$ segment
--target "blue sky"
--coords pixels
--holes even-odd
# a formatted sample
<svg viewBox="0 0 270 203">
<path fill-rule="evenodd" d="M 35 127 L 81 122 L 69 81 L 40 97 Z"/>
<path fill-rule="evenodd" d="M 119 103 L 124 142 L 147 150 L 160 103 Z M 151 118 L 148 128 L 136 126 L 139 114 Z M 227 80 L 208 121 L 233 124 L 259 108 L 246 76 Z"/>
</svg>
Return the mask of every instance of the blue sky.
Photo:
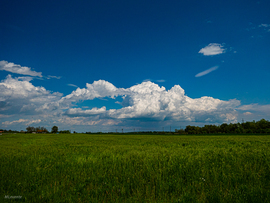
<svg viewBox="0 0 270 203">
<path fill-rule="evenodd" d="M 113 131 L 117 129 L 132 130 L 161 130 L 162 127 L 175 129 L 189 125 L 217 124 L 235 122 L 257 120 L 263 118 L 270 120 L 270 12 L 269 14 L 270 2 L 266 0 L 258 1 L 147 1 L 106 1 L 24 1 L 2 0 L 0 4 L 0 117 L 0 128 L 22 130 L 29 126 L 43 126 L 49 129 L 56 124 L 61 130 L 92 131 Z"/>
</svg>

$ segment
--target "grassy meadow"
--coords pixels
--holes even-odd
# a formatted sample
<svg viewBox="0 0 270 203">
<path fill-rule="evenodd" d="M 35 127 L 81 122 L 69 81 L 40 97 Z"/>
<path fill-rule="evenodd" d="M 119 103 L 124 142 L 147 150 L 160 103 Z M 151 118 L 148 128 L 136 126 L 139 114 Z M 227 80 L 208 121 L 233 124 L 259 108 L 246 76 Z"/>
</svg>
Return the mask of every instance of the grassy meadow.
<svg viewBox="0 0 270 203">
<path fill-rule="evenodd" d="M 204 136 L 147 135 L 108 134 L 2 134 L 0 138 L 0 202 L 91 202 L 223 202 L 270 202 L 270 135 L 218 135 Z M 21 195 L 21 199 L 7 198 Z"/>
</svg>

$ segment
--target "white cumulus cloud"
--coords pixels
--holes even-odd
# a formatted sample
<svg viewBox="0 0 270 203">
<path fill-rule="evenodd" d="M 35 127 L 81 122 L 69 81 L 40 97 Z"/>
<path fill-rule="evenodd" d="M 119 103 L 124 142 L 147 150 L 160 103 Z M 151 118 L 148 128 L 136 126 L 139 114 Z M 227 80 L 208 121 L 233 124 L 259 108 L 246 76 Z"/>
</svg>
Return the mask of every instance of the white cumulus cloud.
<svg viewBox="0 0 270 203">
<path fill-rule="evenodd" d="M 201 53 L 206 56 L 216 55 L 220 54 L 225 53 L 225 50 L 221 44 L 215 43 L 210 43 L 210 44 L 200 50 L 198 53 Z"/>
<path fill-rule="evenodd" d="M 95 81 L 91 84 L 86 83 L 86 88 L 78 88 L 70 94 L 64 97 L 60 100 L 60 103 L 65 103 L 68 105 L 72 102 L 87 100 L 91 100 L 95 98 L 100 98 L 109 97 L 113 98 L 119 94 L 119 91 L 121 91 L 121 89 L 116 88 L 114 85 L 104 80 L 98 80 L 100 81 Z"/>
<path fill-rule="evenodd" d="M 101 81 L 96 81 L 92 84 L 86 84 L 87 88 L 82 89 L 78 88 L 69 95 L 61 99 L 61 102 L 85 100 L 93 100 L 94 98 L 123 96 L 122 109 L 112 109 L 106 110 L 106 106 L 99 109 L 95 108 L 88 110 L 84 110 L 80 108 L 71 108 L 66 111 L 64 115 L 75 116 L 88 116 L 99 115 L 98 118 L 123 119 L 142 119 L 159 120 L 170 119 L 178 121 L 235 121 L 237 112 L 235 110 L 236 107 L 240 105 L 240 101 L 233 99 L 235 100 L 224 101 L 210 97 L 202 97 L 197 99 L 193 99 L 185 95 L 185 91 L 178 85 L 176 85 L 169 90 L 154 83 L 149 81 L 124 89 L 125 88 L 117 88 L 112 84 L 108 82 L 99 80 Z"/>
<path fill-rule="evenodd" d="M 10 74 L 5 79 L 0 82 L 0 113 L 11 114 L 17 113 L 24 114 L 29 114 L 31 111 L 33 115 L 35 113 L 40 113 L 43 111 L 49 112 L 55 110 L 58 105 L 58 102 L 62 96 L 62 94 L 57 92 L 52 93 L 43 87 L 38 87 L 34 86 L 31 82 L 31 78 L 27 77 L 23 77 L 13 78 Z"/>
</svg>

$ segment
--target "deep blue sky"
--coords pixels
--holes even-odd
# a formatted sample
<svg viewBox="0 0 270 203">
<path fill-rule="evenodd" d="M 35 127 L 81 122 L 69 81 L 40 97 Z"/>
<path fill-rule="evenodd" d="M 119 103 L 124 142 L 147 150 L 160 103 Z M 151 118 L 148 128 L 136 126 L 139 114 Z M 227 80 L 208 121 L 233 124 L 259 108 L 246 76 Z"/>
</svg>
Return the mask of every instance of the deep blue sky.
<svg viewBox="0 0 270 203">
<path fill-rule="evenodd" d="M 67 85 L 72 84 L 84 89 L 87 83 L 91 84 L 95 81 L 102 80 L 108 81 L 118 88 L 128 88 L 148 80 L 169 90 L 175 85 L 179 85 L 184 89 L 187 96 L 194 99 L 206 96 L 227 101 L 231 99 L 239 100 L 242 105 L 252 105 L 253 118 L 250 113 L 248 119 L 264 117 L 269 119 L 270 89 L 269 79 L 270 75 L 270 1 L 266 0 L 258 1 L 245 0 L 223 1 L 119 1 L 24 1 L 2 0 L 0 4 L 0 60 L 28 67 L 37 72 L 42 72 L 42 78 L 35 77 L 31 82 L 34 86 L 42 87 L 52 92 L 60 92 L 65 96 L 71 93 L 76 87 Z M 100 108 L 105 105 L 107 109 L 120 109 L 122 106 L 111 99 L 107 101 L 96 99 L 91 100 L 83 98 L 84 102 L 68 108 L 74 108 L 88 105 L 90 109 L 94 107 Z M 2 116 L 0 124 L 7 121 L 11 122 L 20 119 L 28 119 L 25 114 L 12 114 L 0 109 L 0 115 L 9 115 L 9 117 Z M 206 55 L 198 51 L 213 44 L 222 49 L 222 53 Z M 9 73 L 14 78 L 27 76 L 4 70 L 0 72 L 0 78 L 3 82 Z M 199 73 L 217 65 L 217 69 L 200 77 L 194 77 Z M 253 109 L 255 104 L 263 107 L 264 114 L 257 112 Z M 59 79 L 45 79 L 49 75 L 62 77 Z M 240 122 L 243 112 L 238 112 L 237 118 Z M 3 128 L 13 127 L 8 125 L 2 124 Z M 45 123 L 35 123 L 39 125 L 50 125 Z M 122 102 L 121 97 L 117 97 L 117 101 Z M 2 101 L 8 102 L 7 98 L 2 98 Z M 217 123 L 224 122 L 218 119 Z M 136 117 L 138 122 L 142 121 Z"/>
</svg>

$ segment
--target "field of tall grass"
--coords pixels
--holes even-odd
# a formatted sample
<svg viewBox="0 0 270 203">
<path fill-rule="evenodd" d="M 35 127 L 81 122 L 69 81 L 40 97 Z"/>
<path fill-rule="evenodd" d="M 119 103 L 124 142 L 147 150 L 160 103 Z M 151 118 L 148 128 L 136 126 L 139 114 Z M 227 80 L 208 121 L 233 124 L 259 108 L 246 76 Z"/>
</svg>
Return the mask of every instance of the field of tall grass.
<svg viewBox="0 0 270 203">
<path fill-rule="evenodd" d="M 101 134 L 2 134 L 0 138 L 0 202 L 74 202 L 216 202 L 270 202 L 270 135 L 226 136 L 188 136 L 154 135 Z"/>
</svg>

